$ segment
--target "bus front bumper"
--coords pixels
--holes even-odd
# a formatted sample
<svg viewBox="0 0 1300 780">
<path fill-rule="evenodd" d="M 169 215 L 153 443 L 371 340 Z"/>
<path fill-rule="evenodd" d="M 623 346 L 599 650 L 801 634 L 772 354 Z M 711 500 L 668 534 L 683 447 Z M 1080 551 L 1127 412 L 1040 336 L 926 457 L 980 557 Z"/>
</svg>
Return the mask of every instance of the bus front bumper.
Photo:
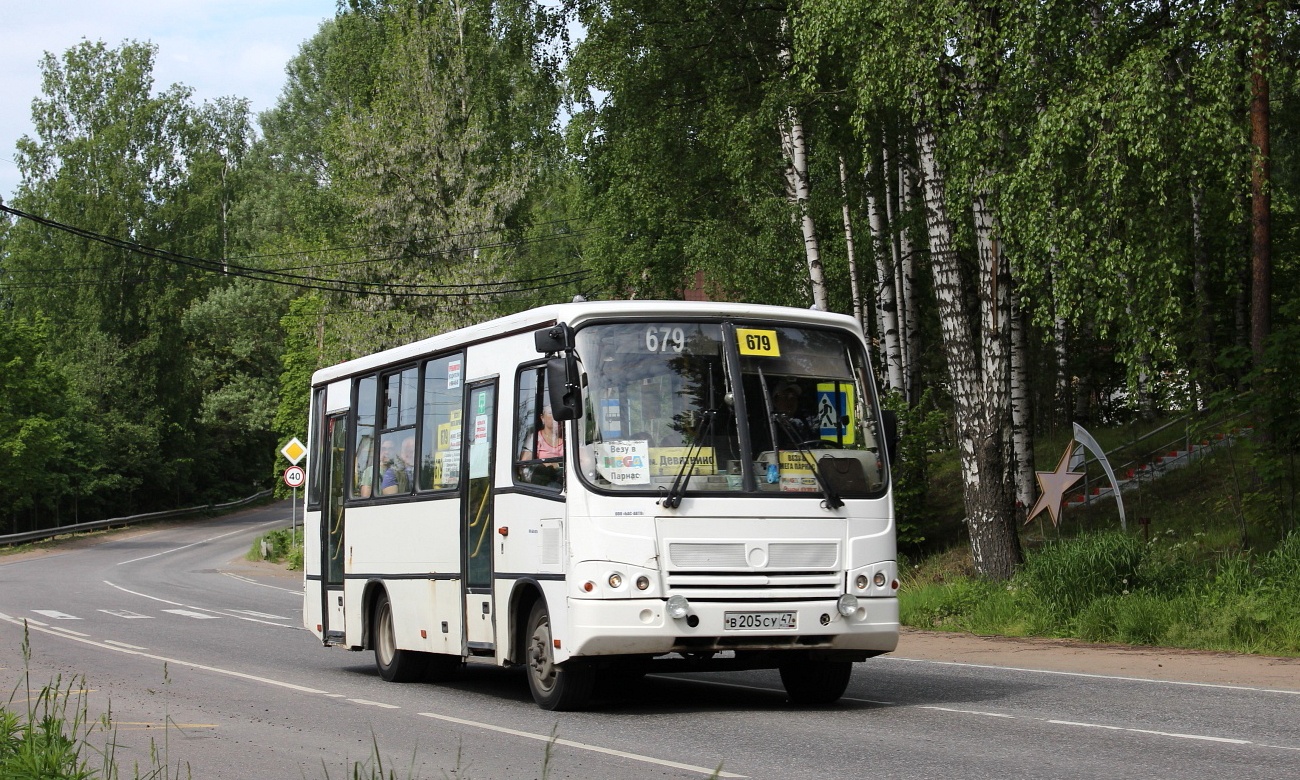
<svg viewBox="0 0 1300 780">
<path fill-rule="evenodd" d="M 593 600 L 569 598 L 569 628 L 562 644 L 567 656 L 652 655 L 726 651 L 857 651 L 869 656 L 895 650 L 899 634 L 898 600 L 891 598 L 860 598 L 857 612 L 847 617 L 840 615 L 835 600 L 768 602 L 691 602 L 687 617 L 675 619 L 667 615 L 663 599 L 625 600 Z"/>
</svg>

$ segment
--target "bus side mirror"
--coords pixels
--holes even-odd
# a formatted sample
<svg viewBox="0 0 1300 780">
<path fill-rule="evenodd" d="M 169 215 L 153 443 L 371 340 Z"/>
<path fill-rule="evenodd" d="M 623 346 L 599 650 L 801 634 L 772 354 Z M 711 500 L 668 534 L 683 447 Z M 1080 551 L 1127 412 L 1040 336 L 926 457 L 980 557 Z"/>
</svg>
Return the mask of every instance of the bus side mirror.
<svg viewBox="0 0 1300 780">
<path fill-rule="evenodd" d="M 571 350 L 574 348 L 573 329 L 565 323 L 556 323 L 558 324 L 534 332 L 535 346 L 537 352 L 545 354 Z"/>
<path fill-rule="evenodd" d="M 576 358 L 571 354 L 566 356 L 553 358 L 547 361 L 546 372 L 549 397 L 553 418 L 557 421 L 565 421 L 581 418 L 582 400 Z"/>
<path fill-rule="evenodd" d="M 890 461 L 894 461 L 897 457 L 899 438 L 897 413 L 893 410 L 885 409 L 881 411 L 883 430 L 888 456 Z"/>
</svg>

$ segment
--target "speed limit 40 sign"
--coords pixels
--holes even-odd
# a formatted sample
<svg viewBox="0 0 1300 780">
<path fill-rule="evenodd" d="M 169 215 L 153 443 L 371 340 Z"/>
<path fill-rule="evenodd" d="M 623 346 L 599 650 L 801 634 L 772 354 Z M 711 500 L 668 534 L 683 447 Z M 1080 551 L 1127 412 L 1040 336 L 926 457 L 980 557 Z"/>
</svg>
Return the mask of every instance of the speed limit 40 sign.
<svg viewBox="0 0 1300 780">
<path fill-rule="evenodd" d="M 286 485 L 292 488 L 301 487 L 305 481 L 305 472 L 300 466 L 291 466 L 286 468 L 283 474 L 283 480 Z"/>
</svg>

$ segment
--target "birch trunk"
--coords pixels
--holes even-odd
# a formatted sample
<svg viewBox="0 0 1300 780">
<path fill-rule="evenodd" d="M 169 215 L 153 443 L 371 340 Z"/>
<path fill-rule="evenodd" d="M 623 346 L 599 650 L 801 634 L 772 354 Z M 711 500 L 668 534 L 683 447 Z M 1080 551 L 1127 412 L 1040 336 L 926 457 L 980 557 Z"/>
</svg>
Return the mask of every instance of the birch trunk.
<svg viewBox="0 0 1300 780">
<path fill-rule="evenodd" d="M 875 194 L 875 182 L 869 166 L 867 178 L 867 200 L 869 219 L 871 225 L 876 272 L 876 292 L 875 299 L 880 325 L 880 341 L 883 369 L 888 389 L 903 391 L 902 363 L 900 353 L 896 293 L 893 262 L 887 226 L 883 220 L 880 205 Z"/>
<path fill-rule="evenodd" d="M 918 305 L 916 293 L 916 257 L 910 234 L 904 222 L 899 231 L 899 240 L 902 263 L 901 269 L 902 309 L 904 356 L 904 394 L 909 403 L 915 405 L 921 384 L 920 373 L 920 331 Z M 915 171 L 905 160 L 900 160 L 899 172 L 900 216 L 910 211 L 913 198 L 913 188 L 912 183 Z"/>
<path fill-rule="evenodd" d="M 1006 306 L 999 311 L 997 304 L 1004 296 L 996 284 L 995 250 L 981 251 L 980 319 L 977 325 L 968 318 L 963 299 L 964 282 L 954 239 L 954 228 L 944 202 L 944 174 L 936 159 L 934 132 L 926 125 L 918 127 L 923 197 L 929 237 L 932 273 L 944 347 L 949 370 L 962 472 L 964 506 L 974 565 L 981 576 L 1001 580 L 1009 578 L 1023 558 L 1014 523 L 1014 508 L 1008 488 L 1004 436 L 1009 415 L 1005 328 Z M 976 219 L 990 219 L 986 208 L 980 208 Z"/>
<path fill-rule="evenodd" d="M 847 166 L 842 155 L 838 158 L 840 178 L 842 213 L 851 290 L 853 316 L 859 322 L 865 334 L 868 330 L 863 309 L 863 304 L 856 261 L 854 237 L 848 193 L 847 180 Z"/>
<path fill-rule="evenodd" d="M 900 376 L 905 376 L 907 361 L 906 345 L 903 336 L 906 327 L 904 314 L 905 304 L 905 297 L 902 289 L 900 253 L 897 216 L 895 162 L 891 155 L 888 132 L 881 133 L 881 174 L 885 225 L 887 229 L 889 257 L 894 288 L 895 312 L 897 323 L 899 348 L 898 353 Z M 896 389 L 900 392 L 904 392 L 905 378 Z"/>
<path fill-rule="evenodd" d="M 829 311 L 827 291 L 815 226 L 809 207 L 810 201 L 810 182 L 808 172 L 806 143 L 800 116 L 795 106 L 791 105 L 783 112 L 779 125 L 779 130 L 782 140 L 782 149 L 786 165 L 787 193 L 801 227 L 814 306 L 821 311 Z M 792 60 L 791 50 L 786 46 L 779 52 L 779 60 L 787 70 Z M 783 39 L 788 28 L 788 20 L 782 18 L 781 29 Z"/>
<path fill-rule="evenodd" d="M 1053 345 L 1056 376 L 1055 407 L 1057 422 L 1063 425 L 1070 423 L 1072 406 L 1070 401 L 1071 381 L 1068 366 L 1068 335 L 1066 318 L 1062 312 L 1064 306 L 1053 302 Z M 1055 246 L 1052 246 L 1048 285 L 1050 290 L 1058 274 L 1059 256 Z"/>
<path fill-rule="evenodd" d="M 1028 319 L 1021 307 L 1019 296 L 1014 286 L 1011 290 L 1011 362 L 1010 399 L 1014 453 L 1017 512 L 1017 526 L 1021 523 L 1024 515 L 1036 500 L 1036 487 L 1033 426 L 1031 400 L 1029 394 L 1028 357 Z"/>
</svg>

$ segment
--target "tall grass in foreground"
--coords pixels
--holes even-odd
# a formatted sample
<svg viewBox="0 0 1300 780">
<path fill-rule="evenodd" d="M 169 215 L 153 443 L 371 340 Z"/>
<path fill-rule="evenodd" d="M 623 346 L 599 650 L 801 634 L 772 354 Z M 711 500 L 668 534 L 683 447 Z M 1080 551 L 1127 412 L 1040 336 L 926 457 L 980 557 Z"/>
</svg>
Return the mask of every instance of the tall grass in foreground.
<svg viewBox="0 0 1300 780">
<path fill-rule="evenodd" d="M 28 778 L 43 780 L 88 780 L 92 778 L 116 780 L 121 776 L 116 763 L 117 739 L 110 713 L 94 720 L 89 715 L 89 705 L 84 678 L 76 678 L 65 685 L 61 677 L 35 691 L 30 676 L 30 637 L 25 623 L 22 650 L 24 669 L 22 677 L 0 708 L 0 778 Z M 179 764 L 174 775 L 169 774 L 165 748 L 160 752 L 156 742 L 150 741 L 151 766 L 143 769 L 136 765 L 133 777 L 137 780 L 153 780 L 183 776 Z M 103 740 L 103 748 L 94 746 Z M 184 777 L 190 777 L 187 766 Z"/>
<path fill-rule="evenodd" d="M 1084 640 L 1281 655 L 1300 655 L 1300 542 L 1300 532 L 1292 532 L 1274 551 L 1258 556 L 1248 553 L 1222 554 L 1207 567 L 1194 541 L 1179 543 L 1166 536 L 1147 543 L 1131 535 L 1111 531 L 1057 542 L 1027 553 L 1026 563 L 1009 583 L 993 583 L 966 576 L 928 576 L 914 571 L 905 577 L 900 599 L 901 621 L 908 626 L 1008 635 L 1070 637 Z"/>
</svg>

